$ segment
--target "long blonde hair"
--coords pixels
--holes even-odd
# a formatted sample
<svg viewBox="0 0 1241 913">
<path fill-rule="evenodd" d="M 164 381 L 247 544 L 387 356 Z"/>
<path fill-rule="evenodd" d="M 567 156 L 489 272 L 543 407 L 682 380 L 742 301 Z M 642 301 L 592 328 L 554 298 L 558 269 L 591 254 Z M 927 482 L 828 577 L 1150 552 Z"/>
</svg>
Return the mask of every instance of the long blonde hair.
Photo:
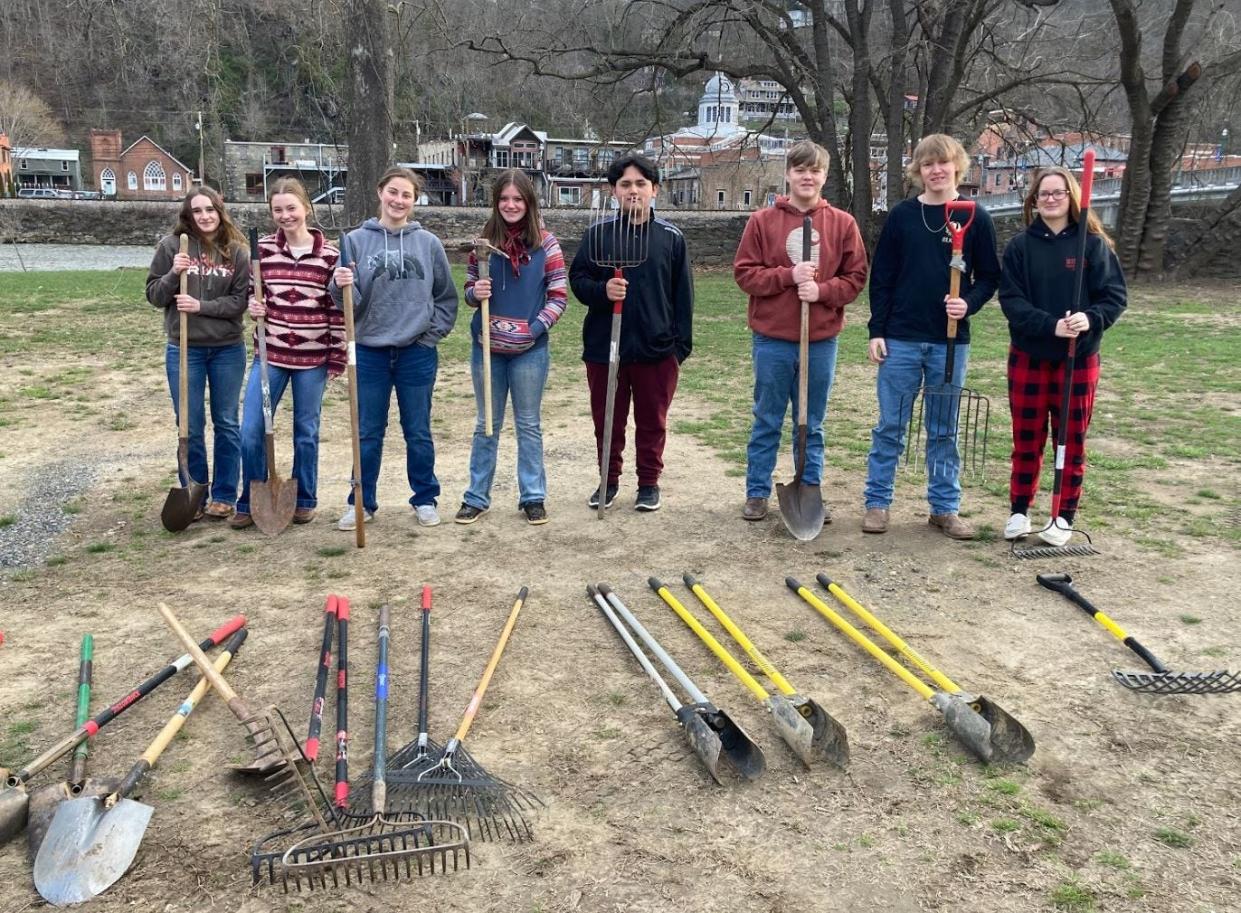
<svg viewBox="0 0 1241 913">
<path fill-rule="evenodd" d="M 1031 224 L 1037 212 L 1037 195 L 1042 182 L 1047 176 L 1059 176 L 1064 180 L 1069 199 L 1069 220 L 1076 225 L 1080 220 L 1080 208 L 1081 190 L 1077 179 L 1069 169 L 1061 166 L 1049 166 L 1036 172 L 1023 204 L 1023 217 L 1026 225 Z M 1115 246 L 1113 239 L 1109 236 L 1093 209 L 1087 211 L 1087 229 L 1089 233 L 1099 235 L 1110 249 L 1114 250 Z"/>
<path fill-rule="evenodd" d="M 313 205 L 305 187 L 300 180 L 290 177 L 285 177 L 276 180 L 271 186 L 268 199 L 269 211 L 274 197 L 278 194 L 294 195 L 302 204 L 306 210 L 308 223 L 313 223 L 317 221 Z"/>
</svg>

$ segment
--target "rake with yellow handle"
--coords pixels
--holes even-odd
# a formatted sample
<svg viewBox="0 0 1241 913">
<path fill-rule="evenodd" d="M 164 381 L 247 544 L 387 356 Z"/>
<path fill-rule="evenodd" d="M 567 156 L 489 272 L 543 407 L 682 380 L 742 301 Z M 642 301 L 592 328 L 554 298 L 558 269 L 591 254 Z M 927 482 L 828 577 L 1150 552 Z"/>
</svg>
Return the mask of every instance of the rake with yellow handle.
<svg viewBox="0 0 1241 913">
<path fill-rule="evenodd" d="M 938 686 L 933 689 L 897 661 L 792 577 L 786 577 L 786 585 L 814 608 L 843 633 L 940 711 L 948 726 L 967 748 L 985 762 L 1023 762 L 1033 755 L 1034 739 L 1017 720 L 987 698 L 968 694 L 927 662 L 826 576 L 820 573 L 817 580 L 838 600 L 861 618 Z"/>
<path fill-rule="evenodd" d="M 815 705 L 823 726 L 817 731 L 784 694 L 771 694 L 742 667 L 726 648 L 718 642 L 657 578 L 648 578 L 648 584 L 660 597 L 770 713 L 778 733 L 807 767 L 821 757 L 843 766 L 848 762 L 848 747 L 847 736 L 843 727 Z M 705 594 L 687 575 L 686 582 L 702 600 Z M 712 611 L 718 619 L 723 613 L 717 606 Z M 704 600 L 704 605 L 711 600 L 708 595 Z M 729 621 L 729 631 L 736 630 Z"/>
<path fill-rule="evenodd" d="M 801 721 L 790 734 L 782 733 L 795 752 L 808 765 L 818 755 L 843 767 L 850 760 L 846 729 L 813 699 L 798 692 L 758 649 L 693 576 L 687 573 L 683 575 L 684 582 L 764 674 L 781 693 L 783 701 L 791 706 Z M 773 715 L 779 728 L 781 718 L 773 708 Z M 796 744 L 788 739 L 791 733 L 797 736 Z"/>
</svg>

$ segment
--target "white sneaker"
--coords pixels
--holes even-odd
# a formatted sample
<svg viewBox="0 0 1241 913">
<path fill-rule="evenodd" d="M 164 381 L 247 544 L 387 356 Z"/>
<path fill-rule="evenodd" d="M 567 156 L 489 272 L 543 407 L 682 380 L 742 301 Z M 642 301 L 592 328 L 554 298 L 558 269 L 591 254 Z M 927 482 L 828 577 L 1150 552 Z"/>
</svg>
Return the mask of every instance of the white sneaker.
<svg viewBox="0 0 1241 913">
<path fill-rule="evenodd" d="M 441 519 L 434 504 L 424 504 L 413 507 L 413 511 L 420 526 L 427 527 L 435 526 L 440 524 Z"/>
<path fill-rule="evenodd" d="M 1051 546 L 1061 547 L 1067 544 L 1072 536 L 1072 524 L 1062 518 L 1057 517 L 1052 525 L 1040 531 L 1038 535 L 1041 540 Z"/>
<path fill-rule="evenodd" d="M 343 531 L 351 531 L 356 529 L 356 515 L 354 505 L 348 505 L 346 511 L 337 522 L 337 529 Z M 369 510 L 364 510 L 364 522 L 369 523 L 373 521 L 374 517 L 374 513 Z"/>
<path fill-rule="evenodd" d="M 1004 529 L 1004 539 L 1010 541 L 1024 537 L 1031 532 L 1031 524 L 1027 514 L 1019 513 L 1013 513 L 1008 520 Z"/>
</svg>

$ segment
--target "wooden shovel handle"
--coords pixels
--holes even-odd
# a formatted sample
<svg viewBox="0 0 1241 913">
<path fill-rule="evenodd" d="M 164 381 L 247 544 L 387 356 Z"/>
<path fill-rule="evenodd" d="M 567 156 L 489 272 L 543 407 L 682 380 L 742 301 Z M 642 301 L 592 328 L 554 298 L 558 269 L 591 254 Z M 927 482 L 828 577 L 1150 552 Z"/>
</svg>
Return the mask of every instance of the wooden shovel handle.
<svg viewBox="0 0 1241 913">
<path fill-rule="evenodd" d="M 251 714 L 248 708 L 219 672 L 217 672 L 210 661 L 177 619 L 167 605 L 160 603 L 158 609 L 165 622 L 181 642 L 207 680 L 225 700 L 234 714 L 242 721 L 249 719 Z"/>
<path fill-rule="evenodd" d="M 179 381 L 178 386 L 179 438 L 189 438 L 188 416 L 188 313 L 179 311 Z M 182 271 L 179 280 L 179 290 L 181 295 L 188 295 L 188 271 Z M 180 235 L 179 250 L 181 254 L 188 255 L 189 247 L 189 235 L 184 233 Z"/>
<path fill-rule="evenodd" d="M 528 587 L 522 586 L 517 596 L 495 648 L 453 739 L 458 743 L 464 740 L 481 705 L 483 697 L 508 641 L 528 593 Z"/>
<path fill-rule="evenodd" d="M 365 507 L 363 501 L 361 470 L 360 429 L 353 292 L 353 285 L 342 288 L 342 298 L 347 350 L 346 374 L 349 393 L 353 466 L 351 485 L 354 499 L 355 521 L 355 540 L 357 549 L 365 547 Z M 340 258 L 338 262 L 342 267 L 351 268 L 353 262 L 346 244 L 346 238 L 342 235 L 339 242 Z"/>
<path fill-rule="evenodd" d="M 489 297 L 479 299 L 480 309 L 484 421 L 484 433 L 489 438 L 493 433 L 493 411 L 491 389 L 491 357 Z M 489 260 L 492 247 L 486 239 L 477 239 L 474 243 L 479 279 L 489 279 Z"/>
</svg>

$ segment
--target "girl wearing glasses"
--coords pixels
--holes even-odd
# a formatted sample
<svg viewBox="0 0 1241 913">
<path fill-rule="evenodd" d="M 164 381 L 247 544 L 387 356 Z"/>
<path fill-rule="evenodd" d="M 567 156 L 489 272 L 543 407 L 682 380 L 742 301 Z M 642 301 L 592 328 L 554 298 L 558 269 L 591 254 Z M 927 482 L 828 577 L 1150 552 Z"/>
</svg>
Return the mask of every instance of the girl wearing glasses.
<svg viewBox="0 0 1241 913">
<path fill-rule="evenodd" d="M 1126 285 L 1111 241 L 1094 212 L 1088 212 L 1083 289 L 1079 309 L 1071 312 L 1077 252 L 1080 244 L 1080 188 L 1074 175 L 1063 167 L 1051 167 L 1038 172 L 1024 202 L 1023 213 L 1027 228 L 1006 246 L 998 300 L 1009 324 L 1011 342 L 1007 374 L 1014 439 L 1010 485 L 1011 514 L 1003 533 L 1008 541 L 1030 534 L 1029 508 L 1036 494 L 1049 426 L 1053 439 L 1058 436 L 1063 377 L 1068 339 L 1077 339 L 1076 344 L 1060 516 L 1038 534 L 1049 545 L 1062 546 L 1069 541 L 1085 475 L 1085 436 L 1090 423 L 1099 374 L 1101 337 L 1126 308 Z"/>
</svg>

